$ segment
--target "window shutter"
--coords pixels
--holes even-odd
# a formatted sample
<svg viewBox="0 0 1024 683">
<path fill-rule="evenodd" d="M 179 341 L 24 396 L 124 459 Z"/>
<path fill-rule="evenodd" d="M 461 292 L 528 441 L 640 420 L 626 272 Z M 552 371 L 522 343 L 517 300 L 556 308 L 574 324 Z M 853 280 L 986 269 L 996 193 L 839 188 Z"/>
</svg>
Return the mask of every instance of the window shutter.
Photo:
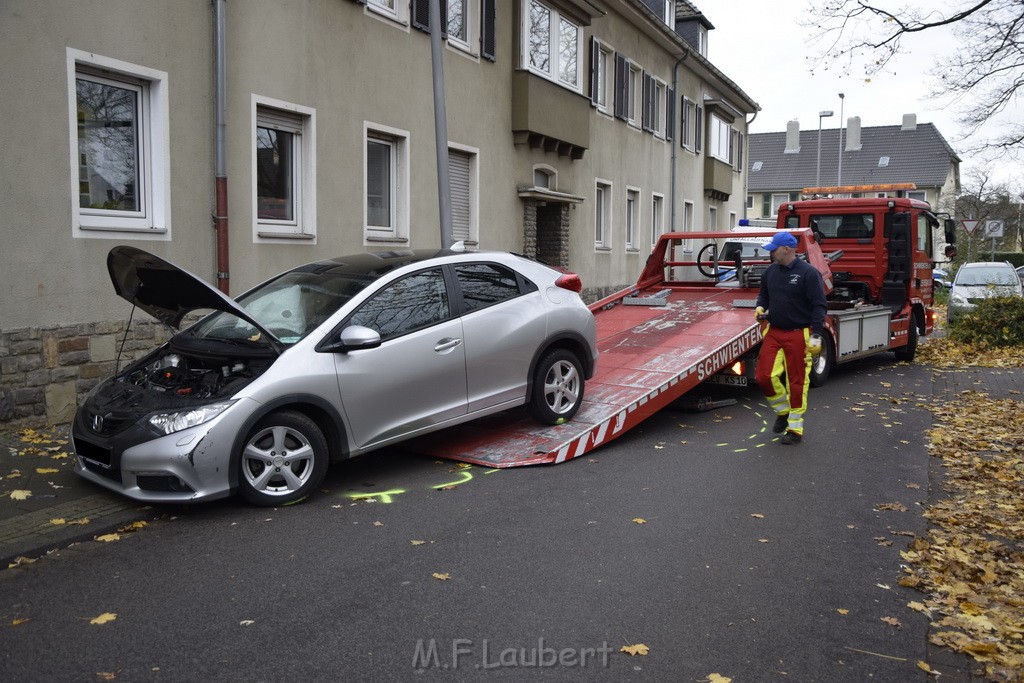
<svg viewBox="0 0 1024 683">
<path fill-rule="evenodd" d="M 685 147 L 689 145 L 690 138 L 689 115 L 690 109 L 688 100 L 684 95 L 680 99 L 680 146 Z"/>
<path fill-rule="evenodd" d="M 429 0 L 411 0 L 412 25 L 419 30 L 429 33 L 430 19 Z M 441 36 L 447 39 L 447 4 L 446 0 L 439 0 L 440 20 L 442 29 Z"/>
<path fill-rule="evenodd" d="M 595 107 L 598 106 L 598 99 L 599 85 L 598 80 L 599 70 L 600 50 L 599 45 L 595 37 L 591 36 L 590 41 L 590 93 L 591 105 Z"/>
<path fill-rule="evenodd" d="M 695 108 L 695 134 L 694 147 L 696 152 L 699 153 L 702 151 L 703 135 L 703 107 L 698 104 Z"/>
<path fill-rule="evenodd" d="M 769 217 L 772 215 L 772 211 L 770 195 L 767 193 L 762 194 L 762 198 L 761 217 Z"/>
<path fill-rule="evenodd" d="M 429 33 L 430 24 L 429 21 L 430 16 L 429 9 L 429 0 L 411 0 L 411 5 L 412 23 L 413 27 L 422 31 Z"/>
<path fill-rule="evenodd" d="M 614 113 L 615 117 L 623 120 L 627 120 L 628 112 L 628 66 L 626 58 L 622 55 L 616 52 L 615 59 L 615 92 Z"/>
<path fill-rule="evenodd" d="M 284 110 L 270 109 L 262 107 L 257 107 L 257 126 L 298 134 L 302 134 L 302 118 L 298 115 Z"/>
<path fill-rule="evenodd" d="M 653 118 L 653 79 L 647 71 L 642 71 L 642 112 L 641 116 L 642 120 L 641 126 L 643 130 L 649 132 L 653 130 L 652 124 Z"/>
<path fill-rule="evenodd" d="M 495 9 L 495 0 L 481 0 L 481 55 L 486 59 L 493 62 L 496 61 Z"/>
<path fill-rule="evenodd" d="M 744 168 L 744 133 L 737 133 L 737 145 L 736 156 L 737 162 L 736 166 L 737 170 L 742 171 Z"/>
<path fill-rule="evenodd" d="M 455 242 L 462 241 L 467 241 L 471 239 L 470 231 L 472 222 L 470 188 L 470 155 L 453 150 L 449 150 L 449 165 L 451 204 L 452 238 Z"/>
<path fill-rule="evenodd" d="M 666 95 L 665 134 L 667 141 L 672 141 L 674 137 L 675 121 L 675 93 L 673 88 L 666 88 Z"/>
</svg>

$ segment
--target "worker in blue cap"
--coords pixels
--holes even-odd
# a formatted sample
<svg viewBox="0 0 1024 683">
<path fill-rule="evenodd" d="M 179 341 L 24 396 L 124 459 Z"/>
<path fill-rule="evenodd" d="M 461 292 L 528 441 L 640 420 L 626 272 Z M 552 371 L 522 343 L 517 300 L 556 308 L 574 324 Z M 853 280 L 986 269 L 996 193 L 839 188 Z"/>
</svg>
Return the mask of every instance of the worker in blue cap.
<svg viewBox="0 0 1024 683">
<path fill-rule="evenodd" d="M 773 426 L 773 433 L 783 434 L 779 442 L 788 445 L 801 443 L 803 436 L 811 362 L 821 351 L 827 305 L 822 278 L 819 272 L 805 260 L 797 258 L 797 240 L 790 232 L 779 231 L 763 248 L 770 253 L 772 263 L 763 274 L 755 311 L 755 319 L 767 322 L 758 358 L 756 380 L 777 416 Z"/>
</svg>

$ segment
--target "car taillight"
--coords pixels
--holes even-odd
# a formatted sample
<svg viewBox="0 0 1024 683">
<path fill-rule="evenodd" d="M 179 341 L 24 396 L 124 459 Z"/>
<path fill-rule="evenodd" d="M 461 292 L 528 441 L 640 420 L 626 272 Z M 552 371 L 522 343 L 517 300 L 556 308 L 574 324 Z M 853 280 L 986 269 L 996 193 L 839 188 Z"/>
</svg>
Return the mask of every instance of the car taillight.
<svg viewBox="0 0 1024 683">
<path fill-rule="evenodd" d="M 568 273 L 560 276 L 555 282 L 556 286 L 578 293 L 582 292 L 582 283 L 580 277 L 576 274 L 572 273 Z"/>
</svg>

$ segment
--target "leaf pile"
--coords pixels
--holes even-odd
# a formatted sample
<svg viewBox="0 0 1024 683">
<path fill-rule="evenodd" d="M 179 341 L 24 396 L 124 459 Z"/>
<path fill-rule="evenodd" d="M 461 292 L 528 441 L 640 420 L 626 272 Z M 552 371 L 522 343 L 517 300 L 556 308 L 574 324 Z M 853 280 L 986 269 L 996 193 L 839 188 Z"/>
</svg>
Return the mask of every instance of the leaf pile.
<svg viewBox="0 0 1024 683">
<path fill-rule="evenodd" d="M 993 347 L 983 344 L 963 343 L 947 337 L 922 339 L 917 349 L 915 362 L 941 367 L 1024 367 L 1024 348 L 1010 346 Z"/>
<path fill-rule="evenodd" d="M 948 497 L 930 506 L 925 514 L 930 523 L 928 537 L 915 539 L 903 556 L 908 565 L 899 583 L 925 593 L 924 603 L 912 602 L 909 606 L 932 618 L 931 643 L 968 654 L 985 664 L 987 677 L 1002 681 L 1024 681 L 1024 481 L 1024 405 L 1011 399 L 992 399 L 980 392 L 964 391 L 952 402 L 930 406 L 937 419 L 929 434 L 931 455 L 942 458 L 947 474 L 944 485 Z"/>
</svg>

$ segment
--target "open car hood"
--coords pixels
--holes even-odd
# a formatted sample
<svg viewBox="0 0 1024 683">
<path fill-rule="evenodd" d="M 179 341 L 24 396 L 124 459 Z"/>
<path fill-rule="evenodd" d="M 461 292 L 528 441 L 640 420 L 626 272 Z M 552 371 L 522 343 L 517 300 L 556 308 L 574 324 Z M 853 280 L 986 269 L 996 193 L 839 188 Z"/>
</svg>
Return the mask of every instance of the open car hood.
<svg viewBox="0 0 1024 683">
<path fill-rule="evenodd" d="M 118 295 L 174 329 L 179 329 L 183 317 L 192 311 L 210 309 L 229 313 L 251 324 L 269 339 L 276 349 L 280 342 L 244 309 L 229 297 L 192 274 L 152 254 L 131 246 L 118 246 L 111 249 L 107 258 L 107 266 L 115 291 Z"/>
</svg>

